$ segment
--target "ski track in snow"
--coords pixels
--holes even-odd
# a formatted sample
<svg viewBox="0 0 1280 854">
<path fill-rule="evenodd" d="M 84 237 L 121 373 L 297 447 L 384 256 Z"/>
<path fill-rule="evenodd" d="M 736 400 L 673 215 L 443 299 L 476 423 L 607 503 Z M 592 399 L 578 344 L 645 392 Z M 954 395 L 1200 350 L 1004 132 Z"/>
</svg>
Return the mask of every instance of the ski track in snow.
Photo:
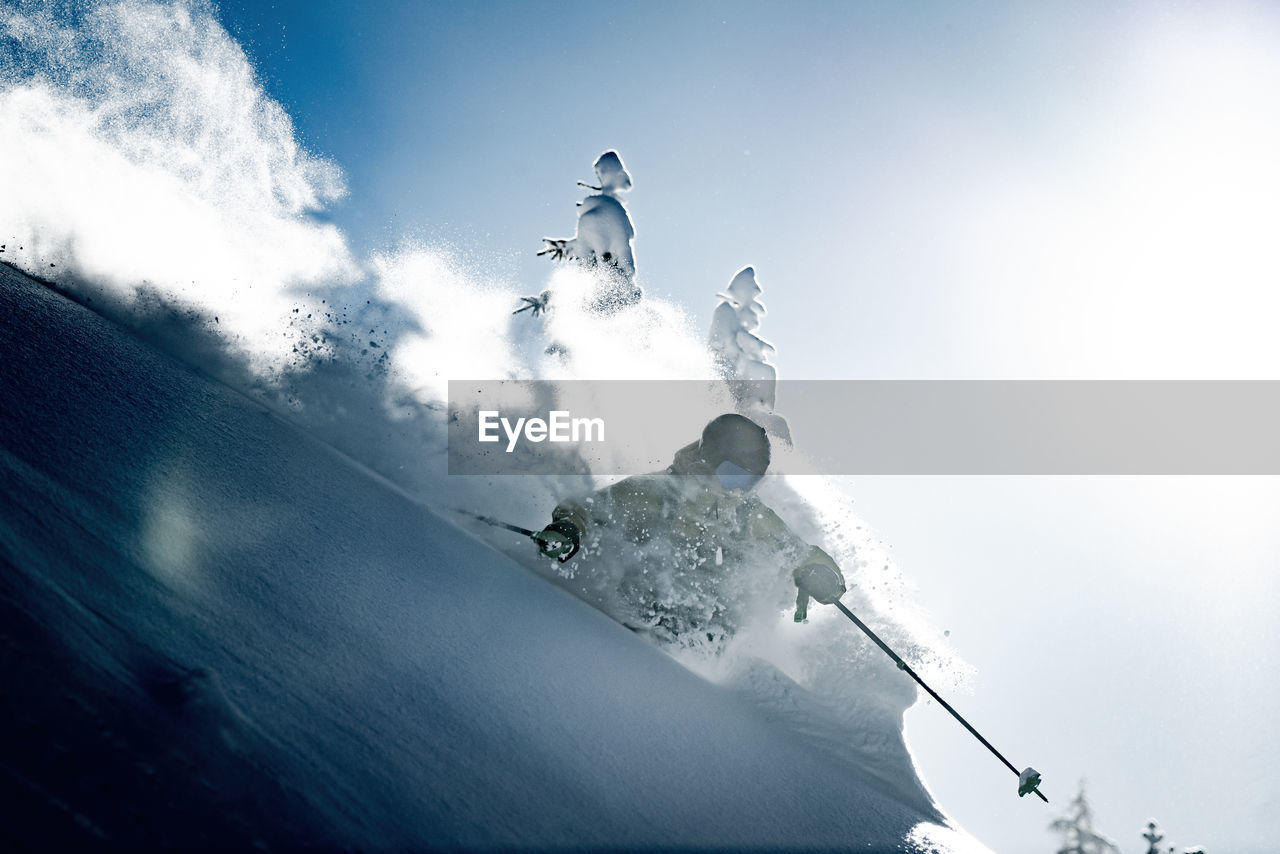
<svg viewBox="0 0 1280 854">
<path fill-rule="evenodd" d="M 743 669 L 725 686 L 710 683 L 602 615 L 429 512 L 422 505 L 254 402 L 181 366 L 104 319 L 7 267 L 0 267 L 1 465 L 6 488 L 0 495 L 0 640 L 5 646 L 0 794 L 8 814 L 0 838 L 10 850 L 47 846 L 335 848 L 845 848 L 874 851 L 986 850 L 947 826 L 919 783 L 901 740 L 901 712 L 834 730 L 821 702 L 763 661 Z M 882 691 L 873 666 L 863 692 Z"/>
</svg>

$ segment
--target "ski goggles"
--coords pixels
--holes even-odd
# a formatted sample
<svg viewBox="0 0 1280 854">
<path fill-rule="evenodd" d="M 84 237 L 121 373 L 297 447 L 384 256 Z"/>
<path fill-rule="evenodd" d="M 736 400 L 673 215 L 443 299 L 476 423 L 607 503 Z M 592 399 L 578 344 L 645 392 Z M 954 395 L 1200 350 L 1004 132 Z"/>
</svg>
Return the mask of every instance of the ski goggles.
<svg viewBox="0 0 1280 854">
<path fill-rule="evenodd" d="M 762 479 L 763 475 L 752 472 L 726 459 L 717 466 L 715 473 L 722 487 L 726 490 L 747 490 L 753 487 Z"/>
</svg>

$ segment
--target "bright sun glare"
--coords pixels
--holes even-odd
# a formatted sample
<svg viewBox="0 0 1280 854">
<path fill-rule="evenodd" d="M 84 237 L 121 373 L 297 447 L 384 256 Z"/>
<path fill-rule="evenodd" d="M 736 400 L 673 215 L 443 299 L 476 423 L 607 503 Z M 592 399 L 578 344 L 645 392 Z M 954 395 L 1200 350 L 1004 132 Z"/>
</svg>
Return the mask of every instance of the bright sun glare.
<svg viewBox="0 0 1280 854">
<path fill-rule="evenodd" d="M 972 217 L 959 227 L 968 249 L 982 322 L 974 327 L 999 331 L 1000 363 L 1025 365 L 1029 374 L 1065 377 L 1170 379 L 1273 378 L 1280 363 L 1273 322 L 1277 309 L 1275 234 L 1280 233 L 1280 117 L 1280 58 L 1241 22 L 1199 21 L 1157 25 L 1137 46 L 1128 40 L 1122 61 L 1115 62 L 1114 85 L 1070 125 L 1070 136 L 1039 161 L 999 167 Z"/>
</svg>

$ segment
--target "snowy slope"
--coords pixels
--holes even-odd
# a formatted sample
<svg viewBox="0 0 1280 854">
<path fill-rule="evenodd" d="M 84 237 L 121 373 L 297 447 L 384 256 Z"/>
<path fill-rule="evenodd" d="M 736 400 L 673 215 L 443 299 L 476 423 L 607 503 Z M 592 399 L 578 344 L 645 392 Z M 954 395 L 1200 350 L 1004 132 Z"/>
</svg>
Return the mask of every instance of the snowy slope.
<svg viewBox="0 0 1280 854">
<path fill-rule="evenodd" d="M 830 755 L 740 691 L 708 683 L 618 625 L 438 517 L 396 488 L 230 389 L 196 374 L 9 267 L 0 267 L 0 469 L 0 597 L 3 676 L 0 846 L 9 849 L 107 841 L 126 848 L 177 845 L 370 848 L 847 848 L 861 850 L 984 850 L 943 822 L 908 765 L 866 766 Z M 805 696 L 780 675 L 757 672 L 784 705 L 801 715 Z M 854 741 L 901 743 L 899 731 L 850 733 Z"/>
</svg>

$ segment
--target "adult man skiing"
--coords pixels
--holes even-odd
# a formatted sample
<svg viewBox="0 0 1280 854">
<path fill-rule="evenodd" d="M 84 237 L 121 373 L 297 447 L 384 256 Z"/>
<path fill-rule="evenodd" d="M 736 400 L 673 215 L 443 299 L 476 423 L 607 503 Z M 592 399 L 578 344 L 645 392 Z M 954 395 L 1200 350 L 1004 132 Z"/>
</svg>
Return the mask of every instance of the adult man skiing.
<svg viewBox="0 0 1280 854">
<path fill-rule="evenodd" d="M 582 573 L 574 566 L 570 586 L 573 591 L 635 630 L 683 644 L 716 644 L 733 635 L 754 608 L 782 606 L 777 596 L 796 586 L 795 621 L 804 621 L 810 597 L 826 605 L 835 602 L 846 589 L 840 569 L 826 552 L 801 540 L 753 491 L 771 462 L 769 441 L 763 428 L 741 415 L 725 414 L 708 423 L 699 440 L 679 450 L 665 472 L 628 478 L 581 499 L 563 502 L 554 509 L 551 524 L 533 536 L 543 555 L 565 562 L 581 552 Z"/>
</svg>

